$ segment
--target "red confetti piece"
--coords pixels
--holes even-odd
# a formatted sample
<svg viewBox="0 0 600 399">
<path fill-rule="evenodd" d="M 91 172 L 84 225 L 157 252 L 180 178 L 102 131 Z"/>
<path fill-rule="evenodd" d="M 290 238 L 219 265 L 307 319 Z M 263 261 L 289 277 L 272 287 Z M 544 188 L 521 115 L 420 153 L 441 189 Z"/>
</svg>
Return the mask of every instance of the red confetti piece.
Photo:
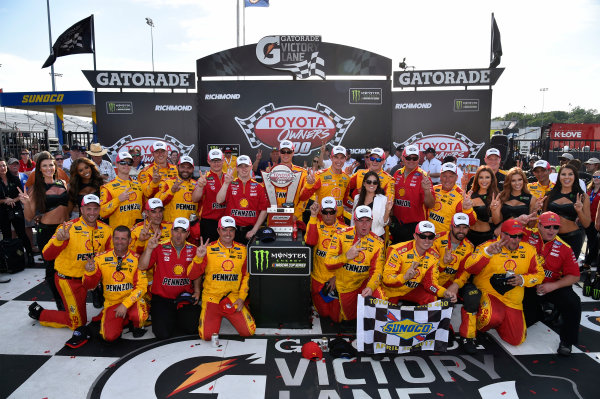
<svg viewBox="0 0 600 399">
<path fill-rule="evenodd" d="M 222 351 L 222 349 L 217 349 L 217 351 Z"/>
<path fill-rule="evenodd" d="M 559 390 L 555 388 L 550 388 L 554 391 L 556 392 Z"/>
<path fill-rule="evenodd" d="M 210 390 L 212 390 L 214 386 L 210 386 L 209 389 Z"/>
<path fill-rule="evenodd" d="M 451 380 L 454 382 L 456 382 L 456 379 L 453 377 L 451 377 Z"/>
<path fill-rule="evenodd" d="M 49 352 L 51 351 L 47 350 L 43 353 L 51 353 Z"/>
<path fill-rule="evenodd" d="M 255 382 L 255 380 L 252 381 Z"/>
<path fill-rule="evenodd" d="M 506 395 L 506 391 L 505 391 L 500 394 L 502 395 Z"/>
<path fill-rule="evenodd" d="M 532 363 L 537 364 L 539 361 L 540 360 L 533 360 Z"/>
<path fill-rule="evenodd" d="M 579 369 L 575 368 L 571 368 L 571 370 L 578 372 L 579 372 Z"/>
<path fill-rule="evenodd" d="M 446 396 L 444 394 L 440 393 L 436 393 L 436 395 L 441 397 Z"/>
<path fill-rule="evenodd" d="M 348 389 L 349 387 L 350 386 L 344 385 L 343 388 Z"/>
<path fill-rule="evenodd" d="M 276 376 L 277 379 L 282 378 L 282 377 L 283 376 L 280 375 Z"/>
<path fill-rule="evenodd" d="M 536 394 L 537 393 L 533 390 L 529 390 L 532 394 Z"/>
<path fill-rule="evenodd" d="M 155 362 L 155 359 L 154 359 L 150 362 Z"/>
<path fill-rule="evenodd" d="M 72 356 L 69 358 L 73 359 L 77 357 L 76 356 Z"/>
<path fill-rule="evenodd" d="M 557 363 L 555 361 L 551 361 L 548 363 L 552 364 Z"/>
</svg>

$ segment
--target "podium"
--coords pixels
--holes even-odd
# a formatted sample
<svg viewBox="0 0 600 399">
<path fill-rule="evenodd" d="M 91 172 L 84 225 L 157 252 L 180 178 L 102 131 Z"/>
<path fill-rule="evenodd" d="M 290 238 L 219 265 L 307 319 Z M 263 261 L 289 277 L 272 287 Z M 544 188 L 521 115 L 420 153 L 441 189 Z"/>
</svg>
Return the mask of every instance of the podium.
<svg viewBox="0 0 600 399">
<path fill-rule="evenodd" d="M 312 249 L 304 244 L 301 239 L 295 240 L 278 237 L 276 241 L 267 243 L 253 242 L 248 245 L 249 299 L 250 310 L 254 318 L 257 327 L 266 328 L 280 328 L 303 329 L 312 328 L 312 320 L 310 286 L 310 276 L 312 265 Z"/>
</svg>

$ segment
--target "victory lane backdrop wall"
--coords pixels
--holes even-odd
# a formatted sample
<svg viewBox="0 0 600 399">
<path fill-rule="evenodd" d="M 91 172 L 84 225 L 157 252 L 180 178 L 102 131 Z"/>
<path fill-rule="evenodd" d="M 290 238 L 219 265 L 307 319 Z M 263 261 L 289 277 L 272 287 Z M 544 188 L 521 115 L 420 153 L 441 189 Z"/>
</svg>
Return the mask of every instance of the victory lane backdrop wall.
<svg viewBox="0 0 600 399">
<path fill-rule="evenodd" d="M 322 142 L 347 147 L 352 154 L 363 154 L 365 150 L 376 145 L 390 147 L 391 114 L 389 81 L 200 81 L 198 85 L 198 126 L 200 142 L 200 155 L 202 160 L 206 159 L 208 146 L 215 143 L 240 143 L 240 153 L 248 155 L 254 160 L 257 150 L 262 149 L 264 160 L 269 157 L 270 149 L 286 139 L 295 143 L 297 155 L 294 162 L 299 165 L 317 155 Z"/>
<path fill-rule="evenodd" d="M 134 147 L 140 148 L 145 164 L 151 163 L 153 159 L 150 147 L 155 140 L 162 140 L 166 142 L 169 151 L 178 150 L 180 154 L 191 156 L 196 162 L 198 158 L 197 115 L 197 95 L 193 93 L 134 93 L 96 92 L 98 136 L 100 143 L 109 149 L 109 157 L 114 161 L 119 151 L 128 151 Z"/>
<path fill-rule="evenodd" d="M 450 91 L 395 91 L 391 93 L 392 103 L 393 134 L 392 139 L 395 145 L 417 145 L 422 152 L 432 146 L 436 151 L 436 157 L 441 160 L 446 156 L 483 158 L 485 151 L 485 146 L 489 141 L 489 129 L 491 113 L 491 90 L 454 90 Z"/>
</svg>

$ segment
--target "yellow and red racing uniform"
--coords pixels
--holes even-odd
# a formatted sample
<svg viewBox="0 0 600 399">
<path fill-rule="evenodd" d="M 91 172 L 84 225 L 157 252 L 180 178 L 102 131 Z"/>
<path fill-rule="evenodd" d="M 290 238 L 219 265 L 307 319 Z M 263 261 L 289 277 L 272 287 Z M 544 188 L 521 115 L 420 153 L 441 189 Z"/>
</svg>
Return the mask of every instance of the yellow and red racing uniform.
<svg viewBox="0 0 600 399">
<path fill-rule="evenodd" d="M 250 179 L 244 184 L 238 177 L 228 185 L 225 202 L 226 206 L 225 215 L 233 217 L 237 226 L 241 227 L 254 226 L 261 212 L 267 210 L 269 204 L 264 187 L 253 179 Z"/>
<path fill-rule="evenodd" d="M 542 198 L 548 194 L 552 189 L 555 185 L 556 184 L 550 181 L 547 187 L 543 185 L 538 182 L 528 183 L 528 185 L 527 186 L 531 194 L 537 198 Z"/>
<path fill-rule="evenodd" d="M 223 183 L 224 174 L 220 177 L 212 171 L 208 171 L 206 177 L 207 182 L 202 191 L 202 196 L 200 201 L 201 207 L 201 218 L 206 219 L 219 220 L 224 214 L 226 208 L 226 204 L 220 204 L 216 201 L 216 197 Z"/>
<path fill-rule="evenodd" d="M 173 193 L 172 188 L 175 183 L 180 178 L 177 177 L 161 181 L 159 185 L 159 190 L 156 196 L 158 198 L 163 202 L 164 208 L 164 214 L 163 219 L 168 222 L 172 222 L 178 217 L 182 217 L 188 219 L 191 214 L 196 214 L 198 209 L 198 203 L 192 201 L 192 193 L 195 187 L 196 183 L 195 179 L 182 180 L 179 190 Z"/>
<path fill-rule="evenodd" d="M 333 174 L 331 167 L 324 170 L 316 172 L 314 184 L 305 183 L 305 184 L 300 195 L 301 200 L 306 201 L 315 195 L 317 202 L 326 197 L 331 196 L 335 198 L 337 206 L 337 218 L 341 217 L 343 214 L 343 197 L 349 184 L 350 178 L 346 173 L 342 172 L 338 174 Z"/>
<path fill-rule="evenodd" d="M 467 210 L 463 210 L 463 190 L 456 185 L 449 191 L 442 190 L 442 184 L 434 185 L 435 203 L 434 207 L 428 210 L 428 221 L 434 224 L 436 233 L 446 232 L 449 231 L 454 214 L 463 212 L 469 216 L 469 224 L 472 225 L 478 220 L 472 208 Z"/>
<path fill-rule="evenodd" d="M 167 165 L 163 168 L 161 168 L 154 162 L 140 171 L 137 177 L 137 181 L 141 184 L 145 198 L 145 200 L 152 198 L 155 196 L 159 189 L 159 182 L 169 178 L 173 178 L 178 176 L 178 171 L 176 166 L 167 162 Z M 161 178 L 158 183 L 154 183 L 152 179 L 154 171 L 154 168 L 158 168 L 158 173 L 160 174 Z"/>
<path fill-rule="evenodd" d="M 110 182 L 103 185 L 100 189 L 100 217 L 104 218 L 108 218 L 108 223 L 113 229 L 122 224 L 130 228 L 138 221 L 142 219 L 143 195 L 142 187 L 138 181 L 130 180 L 123 180 L 118 176 Z M 119 195 L 130 189 L 129 197 L 121 203 L 118 199 Z"/>
<path fill-rule="evenodd" d="M 394 200 L 393 213 L 399 222 L 404 224 L 420 222 L 427 219 L 426 209 L 424 203 L 425 195 L 421 183 L 423 178 L 429 179 L 421 168 L 417 167 L 406 176 L 404 176 L 405 166 L 395 172 L 393 179 L 394 185 Z M 431 185 L 431 193 L 434 197 L 433 185 Z"/>
<path fill-rule="evenodd" d="M 452 283 L 456 283 L 461 289 L 471 275 L 465 271 L 465 264 L 474 251 L 474 246 L 468 239 L 464 238 L 456 248 L 452 248 L 450 241 L 450 232 L 444 232 L 437 235 L 432 247 L 440 256 L 438 267 L 439 272 L 438 277 L 438 283 L 441 287 L 448 288 Z M 452 261 L 447 264 L 444 260 L 444 255 L 447 249 L 451 249 Z M 441 292 L 443 296 L 445 290 Z"/>
<path fill-rule="evenodd" d="M 350 178 L 344 194 L 344 206 L 351 209 L 353 208 L 354 201 L 354 197 L 360 192 L 365 174 L 369 172 L 369 169 L 361 169 L 354 173 Z M 380 180 L 380 187 L 385 191 L 385 195 L 390 199 L 393 199 L 394 195 L 394 181 L 393 177 L 381 169 L 377 174 Z"/>
</svg>

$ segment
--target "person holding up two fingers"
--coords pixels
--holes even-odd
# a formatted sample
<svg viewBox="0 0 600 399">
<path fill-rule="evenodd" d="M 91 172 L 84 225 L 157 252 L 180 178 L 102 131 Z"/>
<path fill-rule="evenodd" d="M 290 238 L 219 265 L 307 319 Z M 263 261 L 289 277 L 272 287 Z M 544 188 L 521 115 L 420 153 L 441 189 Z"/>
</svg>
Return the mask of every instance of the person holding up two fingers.
<svg viewBox="0 0 600 399">
<path fill-rule="evenodd" d="M 159 189 L 157 196 L 162 202 L 164 206 L 164 220 L 171 223 L 178 217 L 183 217 L 189 219 L 191 214 L 196 214 L 198 206 L 197 202 L 192 201 L 192 193 L 195 188 L 196 180 L 192 178 L 194 171 L 194 162 L 192 158 L 188 156 L 183 156 L 179 158 L 178 171 L 178 176 L 160 182 Z"/>
</svg>

